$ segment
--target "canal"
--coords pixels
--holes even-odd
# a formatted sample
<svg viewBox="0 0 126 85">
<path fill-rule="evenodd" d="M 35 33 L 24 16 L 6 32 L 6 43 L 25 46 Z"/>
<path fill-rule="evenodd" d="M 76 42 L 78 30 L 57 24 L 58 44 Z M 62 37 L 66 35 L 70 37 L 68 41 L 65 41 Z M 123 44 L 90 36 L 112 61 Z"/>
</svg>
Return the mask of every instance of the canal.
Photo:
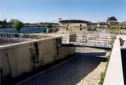
<svg viewBox="0 0 126 85">
<path fill-rule="evenodd" d="M 53 68 L 46 71 L 42 72 L 38 75 L 36 75 L 33 77 L 27 79 L 21 82 L 17 83 L 17 85 L 93 85 L 97 84 L 100 78 L 100 73 L 105 71 L 105 70 L 107 63 L 107 58 L 104 58 L 106 53 L 106 51 L 105 50 L 101 50 L 92 48 L 77 48 L 77 55 L 66 61 L 54 67 Z"/>
<path fill-rule="evenodd" d="M 26 34 L 31 33 L 45 33 L 46 32 L 46 28 L 44 27 L 33 27 L 29 28 L 31 27 L 25 27 L 27 28 L 22 28 L 21 31 L 21 33 L 28 33 Z M 0 32 L 11 33 L 17 33 L 19 32 L 15 29 L 13 28 L 0 28 Z"/>
<path fill-rule="evenodd" d="M 125 85 L 126 85 L 126 49 L 122 49 L 121 51 L 122 59 L 123 73 L 124 77 L 124 81 Z"/>
</svg>

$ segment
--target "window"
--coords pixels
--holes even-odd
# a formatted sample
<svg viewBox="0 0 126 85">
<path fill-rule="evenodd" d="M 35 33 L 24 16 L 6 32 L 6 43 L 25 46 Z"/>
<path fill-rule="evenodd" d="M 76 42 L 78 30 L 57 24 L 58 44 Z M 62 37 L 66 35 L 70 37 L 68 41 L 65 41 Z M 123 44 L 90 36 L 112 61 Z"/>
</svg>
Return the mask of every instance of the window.
<svg viewBox="0 0 126 85">
<path fill-rule="evenodd" d="M 68 28 L 65 29 L 68 30 Z"/>
<path fill-rule="evenodd" d="M 82 24 L 80 24 L 80 27 L 82 27 Z"/>
<path fill-rule="evenodd" d="M 82 27 L 80 27 L 80 30 L 82 30 Z"/>
</svg>

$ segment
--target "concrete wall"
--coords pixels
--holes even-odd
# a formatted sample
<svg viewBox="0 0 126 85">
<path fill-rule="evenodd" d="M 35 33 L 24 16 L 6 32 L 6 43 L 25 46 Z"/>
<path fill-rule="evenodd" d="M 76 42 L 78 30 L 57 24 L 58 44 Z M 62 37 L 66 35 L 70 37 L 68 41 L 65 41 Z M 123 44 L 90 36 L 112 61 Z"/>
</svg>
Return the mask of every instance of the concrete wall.
<svg viewBox="0 0 126 85">
<path fill-rule="evenodd" d="M 78 34 L 66 34 L 62 35 L 62 43 L 63 43 L 76 42 L 76 35 Z"/>
<path fill-rule="evenodd" d="M 34 33 L 33 34 L 29 34 L 17 33 L 8 33 L 0 32 L 0 37 L 14 38 L 30 38 L 39 39 L 51 37 L 52 36 L 44 35 L 46 34 L 41 35 L 43 34 L 39 35 Z"/>
<path fill-rule="evenodd" d="M 106 73 L 104 83 L 103 85 L 124 85 L 123 70 L 122 66 L 121 53 L 120 44 L 120 40 L 121 39 L 117 38 L 114 43 L 111 55 L 109 61 Z"/>
<path fill-rule="evenodd" d="M 62 47 L 61 49 L 60 58 L 64 58 L 70 55 L 75 53 L 75 48 L 73 47 Z"/>
<path fill-rule="evenodd" d="M 11 76 L 13 78 L 21 75 L 25 73 L 30 72 L 33 70 L 34 70 L 40 66 L 47 64 L 66 57 L 66 56 L 71 55 L 75 53 L 75 48 L 70 48 L 72 47 L 66 48 L 68 47 L 62 47 L 61 41 L 61 37 L 51 37 L 53 38 L 38 39 L 40 40 L 29 41 L 16 44 L 8 45 L 9 46 L 4 46 L 0 48 L 0 68 L 2 72 L 0 78 L 5 79 L 9 76 Z"/>
</svg>

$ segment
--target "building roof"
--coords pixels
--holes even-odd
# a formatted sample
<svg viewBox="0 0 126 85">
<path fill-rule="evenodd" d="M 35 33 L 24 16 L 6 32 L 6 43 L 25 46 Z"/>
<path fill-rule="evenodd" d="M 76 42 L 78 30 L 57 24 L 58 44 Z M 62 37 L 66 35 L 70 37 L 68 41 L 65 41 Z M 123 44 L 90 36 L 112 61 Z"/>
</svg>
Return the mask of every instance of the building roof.
<svg viewBox="0 0 126 85">
<path fill-rule="evenodd" d="M 108 25 L 104 22 L 98 22 L 98 24 L 103 25 Z"/>
<path fill-rule="evenodd" d="M 91 23 L 94 25 L 108 25 L 104 22 L 94 22 L 96 23 Z"/>
<path fill-rule="evenodd" d="M 122 22 L 118 24 L 122 25 L 120 26 L 126 26 L 126 22 Z"/>
<path fill-rule="evenodd" d="M 98 23 L 91 23 L 94 25 L 98 25 Z"/>
<path fill-rule="evenodd" d="M 109 23 L 113 22 L 111 23 L 117 23 L 119 22 L 115 21 L 110 20 L 105 22 L 111 22 Z"/>
<path fill-rule="evenodd" d="M 90 21 L 82 20 L 59 20 L 60 23 L 92 23 Z"/>
</svg>

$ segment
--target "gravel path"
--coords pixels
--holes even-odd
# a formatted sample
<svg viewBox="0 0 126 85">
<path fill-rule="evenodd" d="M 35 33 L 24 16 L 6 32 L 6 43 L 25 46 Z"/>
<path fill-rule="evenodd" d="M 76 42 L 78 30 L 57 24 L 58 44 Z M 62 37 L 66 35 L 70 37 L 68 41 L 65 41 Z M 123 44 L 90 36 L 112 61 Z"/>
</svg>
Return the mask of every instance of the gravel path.
<svg viewBox="0 0 126 85">
<path fill-rule="evenodd" d="M 98 82 L 100 78 L 100 73 L 104 71 L 107 63 L 105 59 L 98 57 L 94 57 L 86 56 L 81 54 L 80 56 L 78 53 L 76 57 L 74 57 L 67 62 L 64 63 L 40 75 L 30 80 L 26 81 L 27 82 L 20 84 L 23 85 L 97 85 Z"/>
</svg>

